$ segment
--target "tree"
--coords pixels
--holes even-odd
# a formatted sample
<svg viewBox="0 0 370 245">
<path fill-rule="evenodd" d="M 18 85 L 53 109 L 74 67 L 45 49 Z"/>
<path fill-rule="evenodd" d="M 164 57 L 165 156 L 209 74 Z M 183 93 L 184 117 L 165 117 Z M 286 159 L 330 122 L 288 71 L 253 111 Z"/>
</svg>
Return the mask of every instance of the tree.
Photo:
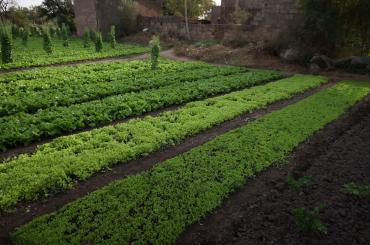
<svg viewBox="0 0 370 245">
<path fill-rule="evenodd" d="M 370 0 L 300 0 L 299 3 L 303 11 L 304 19 L 302 23 L 298 28 L 301 40 L 311 46 L 323 48 L 329 53 L 347 46 L 348 47 L 357 47 L 360 54 L 367 55 L 370 50 Z"/>
<path fill-rule="evenodd" d="M 42 4 L 39 8 L 41 16 L 45 16 L 48 20 L 55 20 L 60 27 L 63 23 L 67 25 L 73 33 L 76 29 L 74 21 L 75 13 L 74 15 L 73 2 L 72 0 L 44 0 Z"/>
<path fill-rule="evenodd" d="M 51 40 L 50 33 L 49 29 L 45 28 L 43 31 L 43 47 L 46 53 L 50 55 L 51 54 L 53 53 L 52 43 Z"/>
<path fill-rule="evenodd" d="M 182 1 L 176 0 L 165 0 L 164 3 L 165 10 L 166 14 L 178 16 L 185 17 L 185 12 L 187 12 L 189 19 L 197 19 L 201 16 L 203 16 L 209 13 L 212 8 L 214 4 L 213 0 L 180 0 Z M 187 11 L 184 9 L 187 8 Z"/>
<path fill-rule="evenodd" d="M 0 0 L 0 16 L 2 21 L 6 20 L 7 14 L 10 8 L 15 6 L 16 4 L 17 3 L 13 0 Z"/>
</svg>

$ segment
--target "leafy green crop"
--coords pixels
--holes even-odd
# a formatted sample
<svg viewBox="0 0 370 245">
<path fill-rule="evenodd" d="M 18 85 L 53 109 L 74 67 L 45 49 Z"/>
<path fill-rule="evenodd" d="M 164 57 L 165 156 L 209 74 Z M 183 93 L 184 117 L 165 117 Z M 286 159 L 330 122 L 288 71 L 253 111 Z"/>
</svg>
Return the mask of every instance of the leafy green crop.
<svg viewBox="0 0 370 245">
<path fill-rule="evenodd" d="M 141 115 L 144 113 L 169 106 L 205 98 L 219 94 L 237 90 L 257 85 L 267 81 L 273 80 L 281 77 L 280 73 L 268 71 L 254 71 L 227 75 L 230 71 L 226 70 L 225 76 L 219 76 L 187 82 L 180 79 L 168 83 L 165 87 L 164 84 L 158 88 L 149 89 L 133 93 L 113 95 L 99 99 L 78 104 L 74 104 L 68 107 L 58 106 L 50 107 L 43 110 L 38 110 L 35 114 L 23 113 L 18 113 L 13 115 L 0 118 L 0 149 L 5 149 L 10 146 L 26 143 L 47 137 L 55 137 L 67 132 L 71 132 L 89 126 L 102 125 L 120 119 Z M 115 89 L 123 91 L 128 88 L 125 85 L 119 84 L 110 88 L 111 93 Z M 71 100 L 69 98 L 63 97 L 67 100 Z M 51 99 L 46 101 L 50 103 Z M 92 90 L 97 87 L 93 86 Z M 207 71 L 206 74 L 211 75 Z"/>
<path fill-rule="evenodd" d="M 193 102 L 176 111 L 164 113 L 157 117 L 147 117 L 114 126 L 97 129 L 87 132 L 56 139 L 50 143 L 41 145 L 33 155 L 23 155 L 0 166 L 0 189 L 3 193 L 0 197 L 0 208 L 7 208 L 21 200 L 28 200 L 59 191 L 71 187 L 75 180 L 83 180 L 103 169 L 144 155 L 169 145 L 174 145 L 189 136 L 194 135 L 204 130 L 242 114 L 265 106 L 279 100 L 285 99 L 310 88 L 316 87 L 328 80 L 322 77 L 306 76 L 297 76 L 234 93 L 197 102 Z"/>
<path fill-rule="evenodd" d="M 352 81 L 345 82 L 320 92 L 299 102 L 267 115 L 238 129 L 234 130 L 188 152 L 159 164 L 149 171 L 120 180 L 67 205 L 56 212 L 38 218 L 17 230 L 12 236 L 12 241 L 17 244 L 95 244 L 170 244 L 175 242 L 177 237 L 185 228 L 216 208 L 233 191 L 244 184 L 246 179 L 254 176 L 285 157 L 300 144 L 326 125 L 340 116 L 351 106 L 366 96 L 370 91 L 370 84 Z M 182 134 L 184 129 L 200 124 L 209 117 L 215 119 L 224 113 L 210 113 L 214 110 L 228 114 L 232 111 L 237 114 L 234 108 L 249 107 L 245 105 L 256 105 L 261 97 L 269 100 L 276 92 L 283 94 L 285 89 L 298 84 L 303 85 L 307 83 L 294 83 L 282 88 L 278 82 L 213 99 L 189 104 L 184 110 L 194 113 L 203 108 L 207 113 L 202 120 L 190 120 L 188 126 L 178 127 L 178 132 L 170 130 L 169 135 Z M 131 134 L 126 133 L 116 134 L 113 127 L 103 135 L 95 134 L 93 143 L 99 139 L 106 142 L 106 148 L 101 150 L 100 161 L 112 152 L 107 152 L 114 144 L 107 139 L 113 137 L 117 140 L 130 142 L 129 138 L 138 143 L 149 136 L 137 129 Z M 150 144 L 142 142 L 135 147 L 133 142 L 128 144 L 133 148 L 150 148 Z M 183 114 L 166 114 L 176 124 Z M 154 131 L 147 127 L 153 123 L 142 124 L 145 132 L 154 132 L 149 135 L 158 134 L 158 129 Z M 88 135 L 80 135 L 79 139 L 75 139 L 74 144 L 87 140 Z M 64 147 L 68 148 L 74 142 L 70 141 L 59 148 L 60 152 Z M 160 122 L 166 130 L 169 126 L 162 117 Z M 73 151 L 81 155 L 81 148 L 77 147 Z M 69 161 L 63 166 L 70 166 L 76 161 Z M 211 107 L 212 111 L 207 111 L 206 107 Z M 14 168 L 16 164 L 10 164 L 10 168 Z M 96 157 L 91 156 L 86 162 Z M 55 155 L 48 157 L 51 161 Z M 91 153 L 95 146 L 91 146 Z M 235 105 L 240 103 L 240 107 Z"/>
<path fill-rule="evenodd" d="M 40 66 L 70 62 L 101 58 L 131 55 L 144 53 L 149 51 L 149 48 L 136 45 L 118 43 L 114 49 L 109 45 L 104 45 L 102 52 L 95 52 L 95 46 L 84 48 L 83 41 L 82 39 L 70 37 L 65 40 L 63 40 L 52 38 L 53 46 L 54 46 L 52 55 L 48 55 L 44 50 L 42 37 L 30 37 L 27 41 L 27 47 L 23 45 L 23 41 L 20 39 L 14 40 L 13 44 L 12 61 L 9 63 L 0 63 L 0 68 L 5 69 Z M 68 47 L 62 46 L 68 44 Z"/>
</svg>

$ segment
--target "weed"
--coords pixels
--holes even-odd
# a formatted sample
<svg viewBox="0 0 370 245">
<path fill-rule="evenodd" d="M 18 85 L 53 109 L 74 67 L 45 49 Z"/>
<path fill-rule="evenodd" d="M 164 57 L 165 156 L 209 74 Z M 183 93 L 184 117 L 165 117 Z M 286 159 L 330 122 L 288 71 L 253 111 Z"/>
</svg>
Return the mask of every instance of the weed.
<svg viewBox="0 0 370 245">
<path fill-rule="evenodd" d="M 364 185 L 358 185 L 352 182 L 351 183 L 345 184 L 343 189 L 344 193 L 349 194 L 355 196 L 361 197 L 365 197 L 370 196 L 370 186 Z"/>
<path fill-rule="evenodd" d="M 296 179 L 291 175 L 289 175 L 287 179 L 287 183 L 289 186 L 290 187 L 296 191 L 298 191 L 302 189 L 302 188 L 311 184 L 312 182 L 312 177 L 310 176 L 304 176 L 298 179 Z"/>
<path fill-rule="evenodd" d="M 322 233 L 323 234 L 327 234 L 327 226 L 321 221 L 319 216 L 322 209 L 326 208 L 325 207 L 324 205 L 320 205 L 319 207 L 315 207 L 312 211 L 304 209 L 305 208 L 297 208 L 292 211 L 296 225 L 298 226 L 300 230 L 305 231 Z"/>
</svg>

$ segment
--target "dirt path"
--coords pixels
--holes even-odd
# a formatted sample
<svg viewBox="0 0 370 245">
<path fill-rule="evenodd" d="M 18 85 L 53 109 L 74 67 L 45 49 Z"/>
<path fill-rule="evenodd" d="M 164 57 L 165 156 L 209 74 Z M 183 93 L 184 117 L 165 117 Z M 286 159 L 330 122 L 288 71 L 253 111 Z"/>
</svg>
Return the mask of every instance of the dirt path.
<svg viewBox="0 0 370 245">
<path fill-rule="evenodd" d="M 370 95 L 365 101 L 354 107 L 343 117 L 325 128 L 306 143 L 301 145 L 292 157 L 289 164 L 282 167 L 273 167 L 248 183 L 223 203 L 221 207 L 188 229 L 178 240 L 178 244 L 249 244 L 253 245 L 276 244 L 301 244 L 314 245 L 325 244 L 342 245 L 357 244 L 365 245 L 370 244 L 370 197 L 363 198 L 353 197 L 343 193 L 343 185 L 350 182 L 370 185 Z M 303 207 L 310 210 L 322 204 L 327 205 L 320 217 L 328 229 L 328 235 L 303 232 L 298 230 L 292 215 L 292 209 Z M 287 185 L 286 180 L 289 173 L 297 177 L 312 176 L 312 184 L 298 191 L 294 190 Z"/>
<path fill-rule="evenodd" d="M 9 233 L 18 227 L 30 221 L 38 216 L 55 211 L 66 204 L 84 196 L 110 183 L 115 180 L 121 179 L 149 169 L 158 163 L 190 150 L 195 147 L 203 144 L 213 139 L 219 135 L 223 134 L 231 130 L 242 126 L 251 121 L 268 113 L 282 108 L 286 106 L 297 102 L 330 86 L 334 85 L 334 83 L 330 83 L 318 88 L 310 90 L 296 96 L 291 99 L 277 102 L 269 106 L 265 109 L 258 110 L 252 113 L 247 113 L 230 121 L 221 124 L 195 136 L 187 138 L 179 145 L 155 152 L 146 157 L 142 157 L 124 164 L 118 165 L 109 171 L 99 173 L 90 178 L 86 181 L 76 184 L 75 188 L 49 198 L 44 200 L 21 204 L 15 209 L 14 213 L 0 216 L 0 245 L 7 241 Z"/>
</svg>

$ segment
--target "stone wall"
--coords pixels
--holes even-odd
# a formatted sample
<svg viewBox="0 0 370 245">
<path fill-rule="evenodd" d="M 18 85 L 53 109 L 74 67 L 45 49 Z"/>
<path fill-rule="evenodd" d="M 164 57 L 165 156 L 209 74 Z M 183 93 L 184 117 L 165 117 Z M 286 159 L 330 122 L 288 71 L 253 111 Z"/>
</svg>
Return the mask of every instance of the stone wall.
<svg viewBox="0 0 370 245">
<path fill-rule="evenodd" d="M 216 38 L 230 40 L 236 38 L 240 40 L 254 42 L 275 40 L 286 34 L 299 20 L 300 13 L 296 4 L 296 0 L 223 0 L 219 13 L 214 15 L 212 24 L 190 24 L 190 31 L 192 39 L 209 39 Z M 141 29 L 147 28 L 152 32 L 185 38 L 186 34 L 185 24 L 183 19 L 174 17 L 161 17 L 159 18 L 142 18 L 139 24 Z M 248 17 L 244 24 L 235 24 L 232 20 L 232 14 L 235 10 L 237 5 L 248 13 Z M 220 20 L 217 22 L 218 16 L 220 16 Z"/>
<path fill-rule="evenodd" d="M 77 35 L 82 36 L 84 32 L 87 28 L 90 28 L 104 32 L 109 31 L 111 25 L 117 26 L 118 32 L 123 25 L 123 21 L 125 17 L 120 13 L 119 7 L 121 3 L 121 0 L 74 0 L 75 15 L 75 19 L 77 30 Z M 135 13 L 132 15 L 147 16 L 162 16 L 162 8 L 163 0 L 136 0 L 134 5 Z M 128 23 L 136 28 L 137 23 Z M 136 22 L 136 17 L 129 21 L 132 22 Z"/>
<path fill-rule="evenodd" d="M 77 31 L 77 35 L 82 36 L 86 28 L 90 28 L 97 29 L 97 19 L 96 2 L 92 0 L 75 0 L 74 3 L 75 16 L 75 20 Z"/>
</svg>

